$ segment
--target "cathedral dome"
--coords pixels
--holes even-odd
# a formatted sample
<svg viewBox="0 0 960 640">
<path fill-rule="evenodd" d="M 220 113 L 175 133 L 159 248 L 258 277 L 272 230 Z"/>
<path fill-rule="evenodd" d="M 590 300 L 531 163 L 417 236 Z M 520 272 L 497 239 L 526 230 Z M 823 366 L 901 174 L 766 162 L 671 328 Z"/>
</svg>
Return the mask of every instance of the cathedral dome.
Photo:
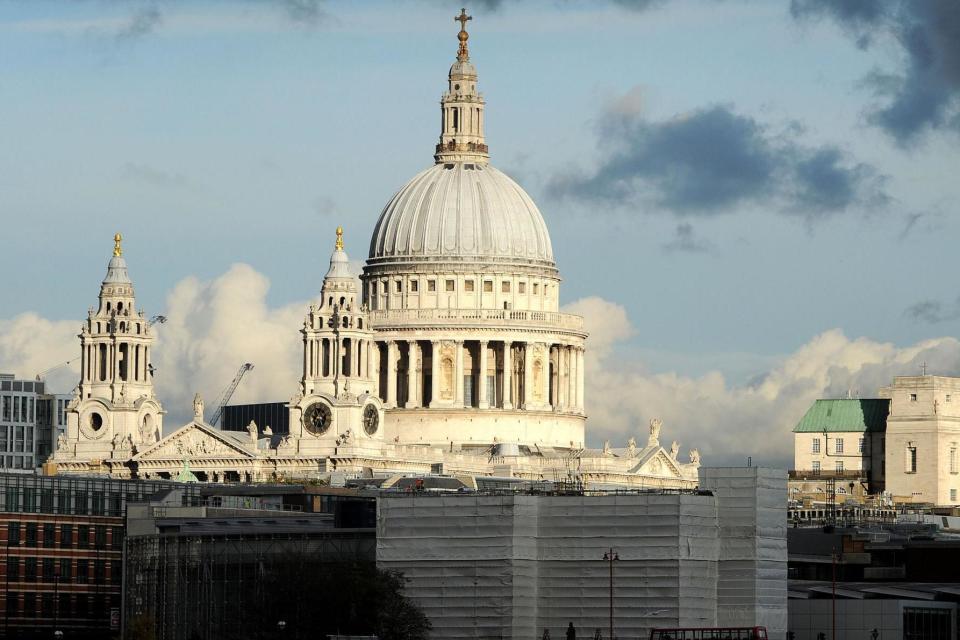
<svg viewBox="0 0 960 640">
<path fill-rule="evenodd" d="M 505 174 L 486 163 L 453 162 L 435 165 L 417 175 L 395 194 L 381 214 L 371 240 L 368 263 L 427 260 L 445 262 L 486 261 L 534 264 L 555 268 L 550 238 L 545 222 L 536 205 L 523 189 Z"/>
</svg>

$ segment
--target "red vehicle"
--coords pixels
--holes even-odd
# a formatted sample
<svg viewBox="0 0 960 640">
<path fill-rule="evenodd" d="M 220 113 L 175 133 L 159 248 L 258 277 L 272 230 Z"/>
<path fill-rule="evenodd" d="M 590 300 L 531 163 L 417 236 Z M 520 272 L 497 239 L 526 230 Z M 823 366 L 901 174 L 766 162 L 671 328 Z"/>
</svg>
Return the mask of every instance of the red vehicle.
<svg viewBox="0 0 960 640">
<path fill-rule="evenodd" d="M 714 628 L 659 628 L 651 630 L 650 640 L 767 640 L 768 636 L 765 627 L 724 628 L 716 627 Z"/>
</svg>

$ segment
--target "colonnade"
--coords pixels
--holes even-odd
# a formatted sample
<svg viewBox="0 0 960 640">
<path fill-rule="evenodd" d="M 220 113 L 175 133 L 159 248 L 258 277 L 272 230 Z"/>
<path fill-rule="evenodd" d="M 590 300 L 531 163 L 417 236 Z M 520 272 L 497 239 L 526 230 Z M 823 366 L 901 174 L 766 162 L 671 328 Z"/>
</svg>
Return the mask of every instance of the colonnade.
<svg viewBox="0 0 960 640">
<path fill-rule="evenodd" d="M 111 339 L 107 341 L 89 341 L 81 348 L 81 376 L 84 384 L 120 382 L 148 382 L 150 347 L 144 344 L 125 342 L 115 342 Z"/>
<path fill-rule="evenodd" d="M 338 377 L 372 379 L 375 371 L 373 353 L 377 347 L 372 340 L 350 337 L 318 338 L 305 339 L 303 354 L 303 368 L 304 376 L 309 379 Z"/>
<path fill-rule="evenodd" d="M 389 340 L 377 342 L 376 355 L 381 362 L 374 363 L 381 399 L 390 407 L 414 408 L 429 407 L 457 408 L 554 410 L 575 413 L 584 413 L 584 349 L 581 345 L 537 343 L 528 341 L 447 340 Z"/>
</svg>

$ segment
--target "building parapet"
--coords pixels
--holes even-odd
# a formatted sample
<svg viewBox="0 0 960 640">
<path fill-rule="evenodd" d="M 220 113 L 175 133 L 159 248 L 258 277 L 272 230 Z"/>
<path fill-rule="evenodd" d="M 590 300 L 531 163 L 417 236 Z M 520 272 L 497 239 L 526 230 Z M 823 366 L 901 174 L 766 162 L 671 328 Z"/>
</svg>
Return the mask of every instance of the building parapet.
<svg viewBox="0 0 960 640">
<path fill-rule="evenodd" d="M 582 317 L 571 314 L 530 310 L 472 309 L 395 309 L 370 311 L 370 320 L 376 328 L 395 323 L 405 323 L 409 321 L 416 321 L 420 327 L 424 323 L 445 326 L 458 326 L 475 323 L 487 325 L 491 322 L 499 322 L 510 325 L 532 325 L 582 331 L 584 326 Z"/>
</svg>

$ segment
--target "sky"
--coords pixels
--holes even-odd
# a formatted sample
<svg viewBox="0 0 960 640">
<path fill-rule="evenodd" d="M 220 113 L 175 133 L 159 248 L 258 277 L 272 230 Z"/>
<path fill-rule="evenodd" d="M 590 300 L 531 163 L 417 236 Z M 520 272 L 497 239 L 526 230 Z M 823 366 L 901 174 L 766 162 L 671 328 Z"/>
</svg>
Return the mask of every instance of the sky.
<svg viewBox="0 0 960 640">
<path fill-rule="evenodd" d="M 705 464 L 791 464 L 791 429 L 817 397 L 870 396 L 897 375 L 915 375 L 925 361 L 931 374 L 960 375 L 960 289 L 957 284 L 960 180 L 960 5 L 952 0 L 488 0 L 468 6 L 471 54 L 486 101 L 486 128 L 492 163 L 515 178 L 538 203 L 551 232 L 565 310 L 584 315 L 591 334 L 587 364 L 588 444 L 621 446 L 656 416 L 664 420 L 663 437 L 700 450 Z M 343 225 L 350 258 L 361 264 L 381 208 L 408 179 L 431 164 L 440 124 L 438 102 L 456 51 L 458 1 L 178 0 L 0 1 L 0 227 L 7 270 L 0 282 L 0 369 L 28 377 L 78 356 L 78 325 L 95 299 L 119 230 L 141 307 L 170 319 L 157 330 L 157 385 L 169 432 L 189 418 L 194 391 L 215 399 L 245 360 L 257 365 L 234 396 L 237 402 L 284 400 L 295 392 L 299 324 L 322 282 L 337 225 Z M 48 374 L 50 386 L 68 393 L 79 375 L 74 364 Z"/>
</svg>

